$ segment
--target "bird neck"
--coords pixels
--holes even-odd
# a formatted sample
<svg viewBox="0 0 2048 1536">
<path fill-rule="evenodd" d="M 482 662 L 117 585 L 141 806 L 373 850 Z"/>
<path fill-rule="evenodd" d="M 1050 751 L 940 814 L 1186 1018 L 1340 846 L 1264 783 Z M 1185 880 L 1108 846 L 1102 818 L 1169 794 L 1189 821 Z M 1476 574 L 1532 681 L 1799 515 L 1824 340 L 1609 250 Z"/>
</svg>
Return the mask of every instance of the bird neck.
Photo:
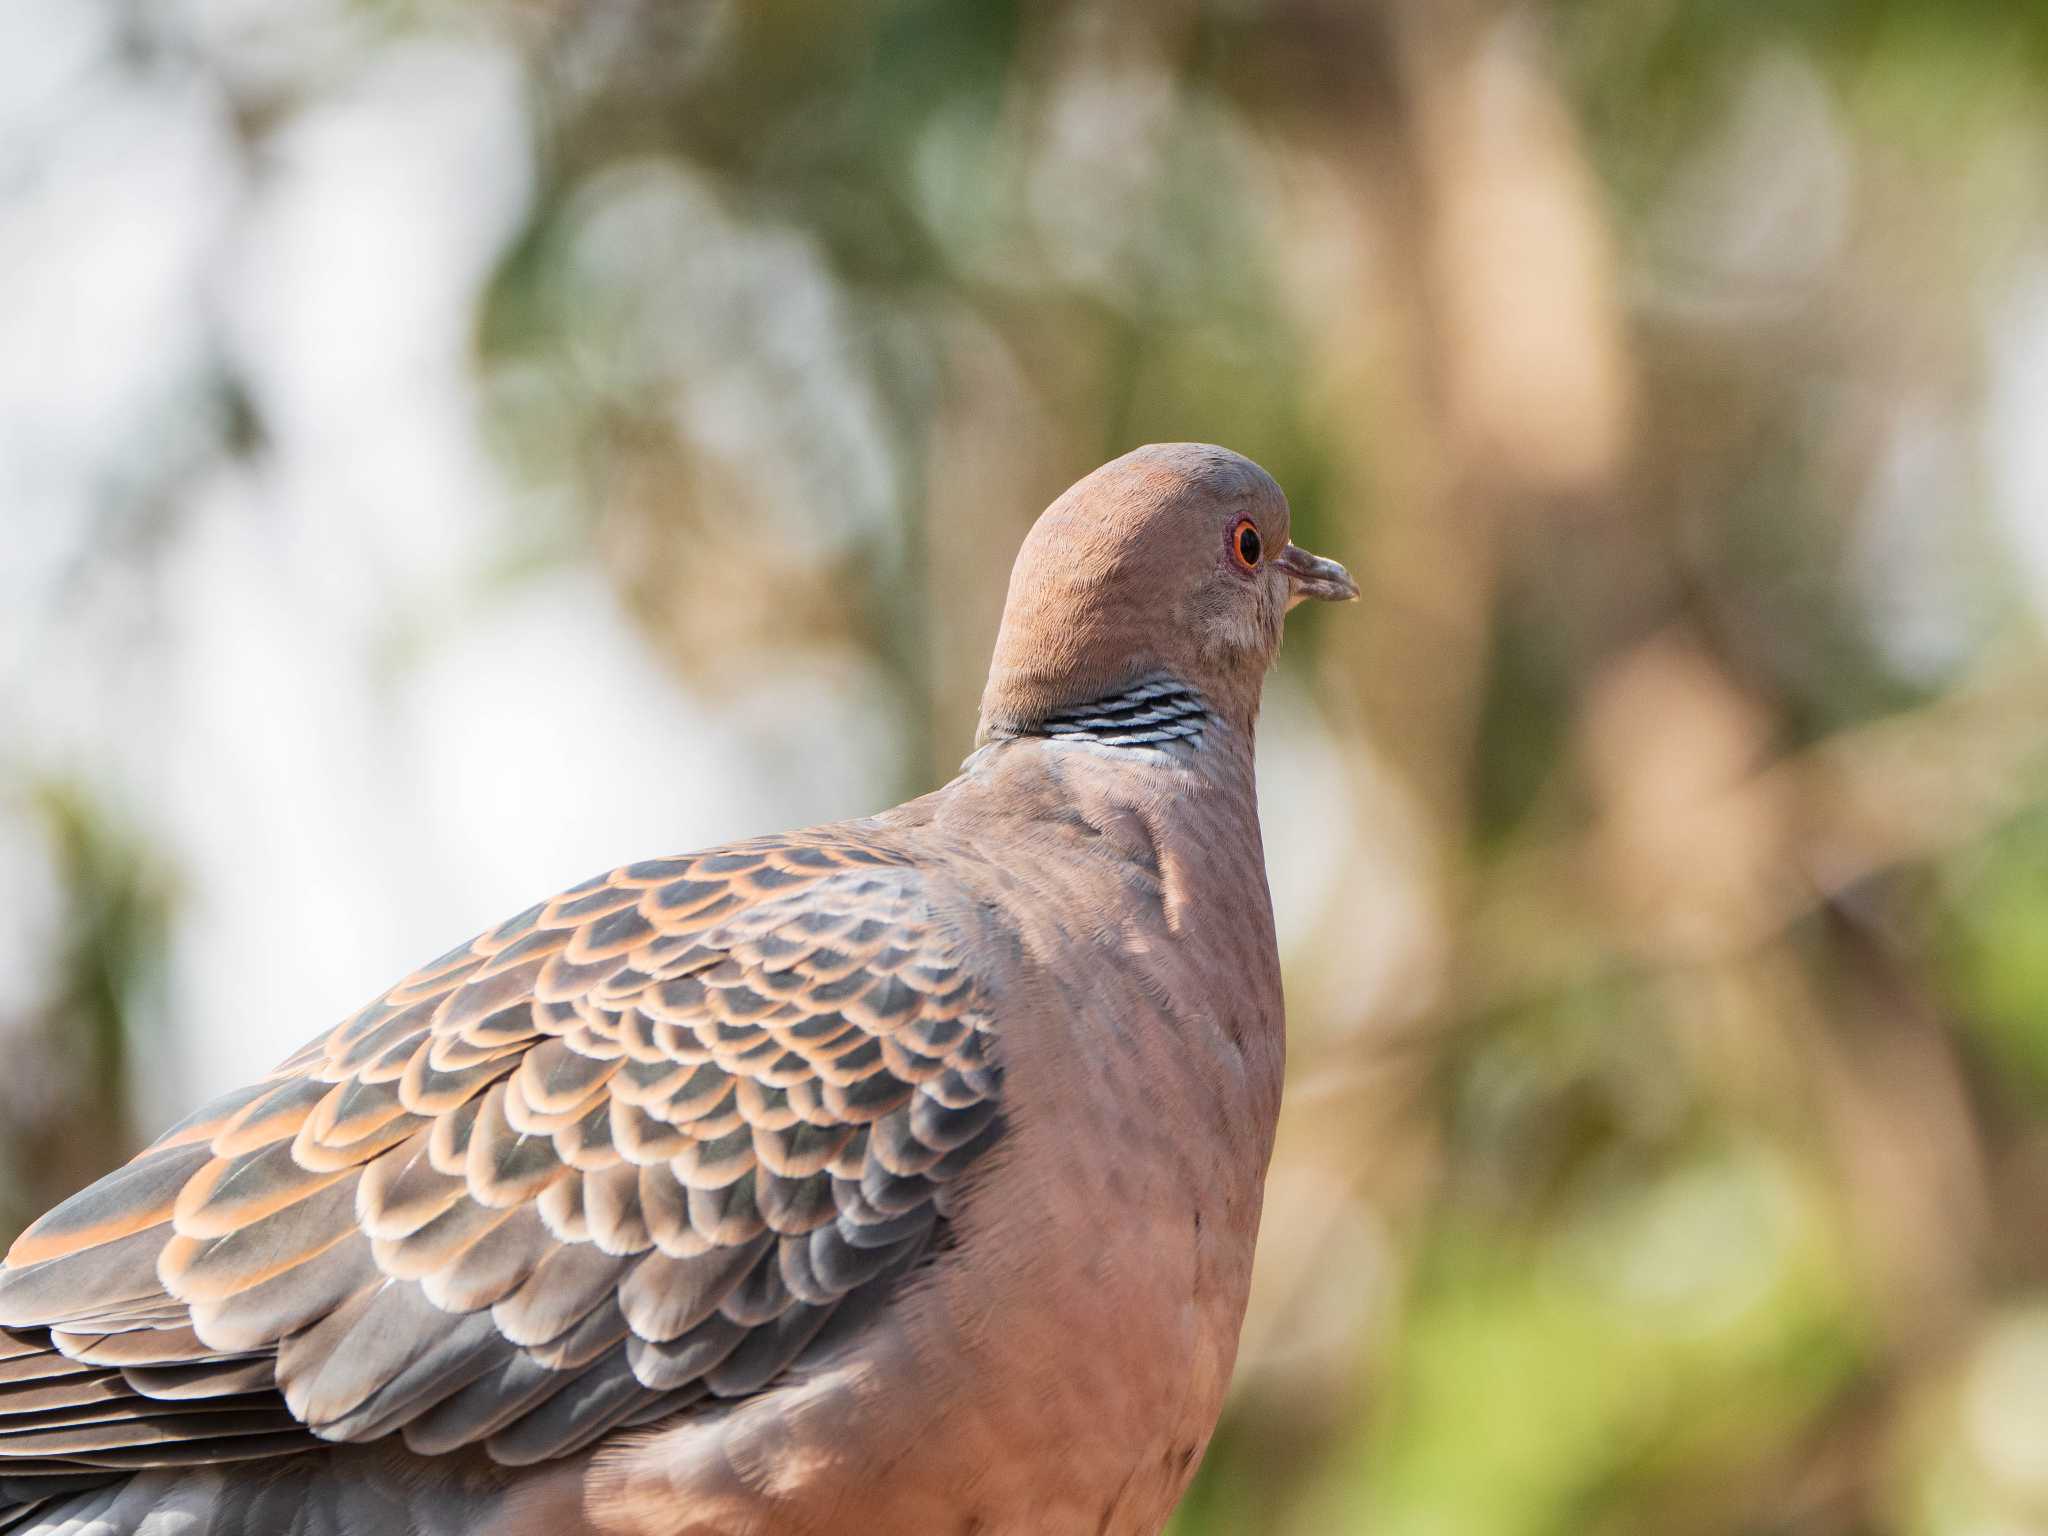
<svg viewBox="0 0 2048 1536">
<path fill-rule="evenodd" d="M 975 741 L 978 747 L 998 742 L 1039 738 L 1135 752 L 1174 749 L 1178 752 L 1197 752 L 1227 738 L 1249 747 L 1254 734 L 1256 711 L 1238 708 L 1166 669 L 1145 672 L 1131 681 L 1095 690 L 1080 690 L 1082 696 L 1063 702 L 1035 702 L 1030 708 L 1002 708 L 986 700 Z"/>
<path fill-rule="evenodd" d="M 1105 695 L 1052 708 L 1037 718 L 1017 722 L 983 721 L 983 740 L 1004 740 L 1039 737 L 1111 748 L 1154 749 L 1173 743 L 1196 748 L 1218 723 L 1207 700 L 1198 689 L 1167 674 L 1151 675 Z"/>
<path fill-rule="evenodd" d="M 1232 826 L 1257 837 L 1254 712 L 1218 710 L 1205 692 L 1169 674 L 1157 672 L 1100 697 L 1055 708 L 1026 723 L 992 724 L 985 716 L 977 747 L 961 767 L 970 780 L 1006 772 L 998 765 L 1019 751 L 1041 765 L 1065 795 L 1127 809 L 1158 806 L 1164 798 L 1191 804 L 1190 794 Z"/>
</svg>

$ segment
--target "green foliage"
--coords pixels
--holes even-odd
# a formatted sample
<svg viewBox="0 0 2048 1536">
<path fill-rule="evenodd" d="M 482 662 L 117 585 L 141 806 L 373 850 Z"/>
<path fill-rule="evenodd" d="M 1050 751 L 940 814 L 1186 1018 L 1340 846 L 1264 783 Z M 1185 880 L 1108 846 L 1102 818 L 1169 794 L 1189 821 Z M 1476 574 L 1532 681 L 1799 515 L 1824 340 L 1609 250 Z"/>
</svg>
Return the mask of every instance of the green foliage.
<svg viewBox="0 0 2048 1536">
<path fill-rule="evenodd" d="M 1527 1243 L 1505 1243 L 1489 1228 L 1452 1228 L 1434 1238 L 1417 1271 L 1416 1299 L 1354 1475 L 1331 1490 L 1344 1528 L 1412 1536 L 1472 1532 L 1533 1536 L 1647 1528 L 1659 1511 L 1703 1486 L 1739 1484 L 1780 1442 L 1798 1437 L 1857 1370 L 1861 1349 L 1838 1241 L 1831 1239 L 1826 1202 L 1784 1160 L 1755 1145 L 1713 1150 L 1657 1176 L 1571 1200 Z"/>
<path fill-rule="evenodd" d="M 2022 1097 L 2037 1110 L 2048 1110 L 2048 807 L 2038 807 L 2021 816 L 1994 841 L 1958 860 L 1944 926 L 1944 975 L 1959 1018 L 1995 1061 L 2003 1090 Z"/>
</svg>

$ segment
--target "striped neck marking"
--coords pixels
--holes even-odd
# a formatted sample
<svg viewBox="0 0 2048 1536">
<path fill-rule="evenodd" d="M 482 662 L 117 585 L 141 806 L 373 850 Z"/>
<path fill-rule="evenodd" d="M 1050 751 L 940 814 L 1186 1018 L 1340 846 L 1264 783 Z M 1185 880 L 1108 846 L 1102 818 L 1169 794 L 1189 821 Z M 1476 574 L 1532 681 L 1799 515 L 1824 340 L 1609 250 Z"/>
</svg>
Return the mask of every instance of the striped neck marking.
<svg viewBox="0 0 2048 1536">
<path fill-rule="evenodd" d="M 1116 747 L 1159 747 L 1175 741 L 1197 742 L 1212 719 L 1205 699 L 1195 689 L 1169 676 L 1141 681 L 1117 694 L 1057 710 L 1025 734 Z"/>
</svg>

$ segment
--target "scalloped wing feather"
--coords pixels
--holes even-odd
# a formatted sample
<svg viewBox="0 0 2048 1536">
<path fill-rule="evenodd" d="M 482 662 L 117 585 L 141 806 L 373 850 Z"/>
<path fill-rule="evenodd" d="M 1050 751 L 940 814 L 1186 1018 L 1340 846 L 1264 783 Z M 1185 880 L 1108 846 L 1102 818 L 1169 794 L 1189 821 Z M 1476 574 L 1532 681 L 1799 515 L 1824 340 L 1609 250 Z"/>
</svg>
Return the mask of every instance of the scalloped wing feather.
<svg viewBox="0 0 2048 1536">
<path fill-rule="evenodd" d="M 0 1477 L 74 1477 L 77 1471 L 253 1458 L 399 1432 L 423 1454 L 479 1444 L 508 1466 L 564 1455 L 614 1428 L 764 1389 L 843 1313 L 866 1315 L 933 1242 L 956 1180 L 1002 1133 L 987 987 L 934 917 L 926 879 L 900 852 L 844 830 L 634 864 L 576 886 L 424 967 L 249 1088 L 219 1099 L 21 1234 L 0 1276 Z"/>
</svg>

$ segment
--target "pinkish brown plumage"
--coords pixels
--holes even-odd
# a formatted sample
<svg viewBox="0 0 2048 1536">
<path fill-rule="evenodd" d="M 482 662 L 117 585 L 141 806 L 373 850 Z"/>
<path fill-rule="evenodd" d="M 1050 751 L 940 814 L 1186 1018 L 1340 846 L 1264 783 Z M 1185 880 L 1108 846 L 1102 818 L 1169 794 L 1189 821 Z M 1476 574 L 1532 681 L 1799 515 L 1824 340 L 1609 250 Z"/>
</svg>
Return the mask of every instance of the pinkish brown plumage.
<svg viewBox="0 0 2048 1536">
<path fill-rule="evenodd" d="M 1254 800 L 1252 742 L 1260 685 L 1294 601 L 1356 594 L 1343 570 L 1289 544 L 1287 504 L 1263 470 L 1219 448 L 1173 444 L 1128 454 L 1077 484 L 1040 519 L 1017 562 L 973 756 L 949 786 L 881 816 L 618 869 L 549 900 L 424 968 L 250 1087 L 209 1106 L 21 1235 L 0 1277 L 0 1532 L 303 1533 L 406 1529 L 432 1536 L 849 1536 L 870 1531 L 1153 1534 L 1184 1490 L 1214 1425 L 1237 1345 L 1285 1051 L 1279 973 Z"/>
</svg>

